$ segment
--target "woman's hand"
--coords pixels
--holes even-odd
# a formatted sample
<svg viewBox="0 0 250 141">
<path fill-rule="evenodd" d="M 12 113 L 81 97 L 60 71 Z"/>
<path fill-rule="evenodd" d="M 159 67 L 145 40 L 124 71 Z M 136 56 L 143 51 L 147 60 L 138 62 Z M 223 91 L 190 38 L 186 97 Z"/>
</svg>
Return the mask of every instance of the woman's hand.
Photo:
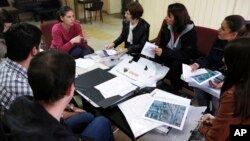
<svg viewBox="0 0 250 141">
<path fill-rule="evenodd" d="M 105 45 L 105 49 L 110 49 L 114 48 L 115 44 L 114 43 L 110 43 L 110 44 Z"/>
<path fill-rule="evenodd" d="M 192 63 L 194 64 L 190 65 L 191 69 L 192 72 L 196 71 L 199 67 L 199 64 L 197 63 Z"/>
<path fill-rule="evenodd" d="M 213 121 L 215 117 L 210 114 L 206 114 L 201 118 L 203 119 L 201 119 L 203 124 L 208 125 L 212 125 Z"/>
<path fill-rule="evenodd" d="M 161 56 L 162 54 L 162 48 L 156 47 L 154 50 L 154 51 L 157 56 Z"/>
<path fill-rule="evenodd" d="M 128 49 L 126 48 L 122 48 L 117 50 L 117 54 L 120 55 L 124 54 L 128 52 Z"/>
<path fill-rule="evenodd" d="M 219 82 L 221 83 L 217 83 L 215 82 L 210 80 L 209 83 L 212 88 L 217 89 L 221 89 L 224 82 L 225 81 Z"/>
<path fill-rule="evenodd" d="M 79 43 L 83 40 L 84 40 L 84 37 L 80 35 L 79 35 L 75 37 L 70 40 L 70 41 L 72 44 Z"/>
</svg>

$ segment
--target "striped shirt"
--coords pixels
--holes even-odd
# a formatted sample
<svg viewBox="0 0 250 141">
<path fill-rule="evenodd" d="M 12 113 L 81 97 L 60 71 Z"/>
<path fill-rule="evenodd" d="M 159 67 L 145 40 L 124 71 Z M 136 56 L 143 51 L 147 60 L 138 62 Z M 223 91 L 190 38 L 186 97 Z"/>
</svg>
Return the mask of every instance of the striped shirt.
<svg viewBox="0 0 250 141">
<path fill-rule="evenodd" d="M 16 98 L 16 97 L 24 95 L 28 95 L 32 96 L 33 94 L 32 90 L 28 82 L 27 71 L 28 70 L 21 65 L 9 59 L 6 59 L 6 60 L 0 69 L 0 117 L 2 117 L 5 111 L 8 110 L 11 104 Z"/>
</svg>

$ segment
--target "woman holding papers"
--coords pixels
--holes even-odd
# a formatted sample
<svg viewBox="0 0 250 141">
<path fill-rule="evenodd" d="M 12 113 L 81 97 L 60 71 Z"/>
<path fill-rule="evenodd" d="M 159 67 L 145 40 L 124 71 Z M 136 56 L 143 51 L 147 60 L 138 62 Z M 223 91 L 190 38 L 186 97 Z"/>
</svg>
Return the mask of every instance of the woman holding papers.
<svg viewBox="0 0 250 141">
<path fill-rule="evenodd" d="M 123 20 L 123 26 L 122 31 L 119 37 L 113 42 L 105 46 L 106 49 L 110 49 L 116 47 L 122 43 L 123 42 L 125 42 L 125 48 L 118 50 L 118 54 L 131 53 L 141 54 L 140 53 L 144 45 L 148 40 L 149 34 L 149 29 L 150 25 L 143 19 L 141 17 L 143 14 L 143 7 L 137 2 L 132 2 L 128 4 L 127 9 L 125 12 L 125 20 Z"/>
<path fill-rule="evenodd" d="M 198 69 L 199 68 L 207 68 L 212 70 L 216 70 L 221 72 L 224 73 L 224 65 L 223 61 L 224 49 L 227 43 L 233 40 L 238 37 L 245 35 L 247 31 L 245 21 L 243 17 L 239 15 L 230 15 L 225 18 L 221 24 L 221 26 L 219 30 L 218 31 L 218 38 L 213 45 L 211 50 L 208 56 L 197 59 L 195 63 L 191 65 L 192 71 L 194 71 Z M 216 110 L 218 106 L 218 98 L 214 97 L 211 95 L 197 88 L 194 88 L 195 94 L 196 97 L 200 106 L 207 106 L 207 112 L 211 112 L 211 114 L 215 114 Z M 211 82 L 211 87 L 214 88 L 220 89 L 223 83 L 223 81 L 219 83 Z M 209 107 L 210 99 L 212 99 L 212 103 L 213 107 L 211 111 L 210 111 Z"/>
<path fill-rule="evenodd" d="M 244 38 L 239 38 L 229 42 L 225 49 L 224 57 L 225 59 L 225 65 L 227 70 L 225 74 L 225 78 L 221 93 L 219 107 L 217 113 L 215 117 L 209 114 L 204 115 L 202 118 L 202 122 L 199 128 L 199 132 L 204 135 L 206 141 L 215 141 L 236 140 L 229 137 L 231 134 L 233 138 L 234 133 L 230 133 L 230 125 L 250 125 L 250 65 L 249 61 L 245 61 L 250 59 L 250 38 Z"/>
<path fill-rule="evenodd" d="M 168 71 L 167 78 L 170 80 L 173 87 L 174 93 L 178 93 L 178 90 L 182 87 L 180 78 L 182 71 L 182 63 L 190 63 L 190 60 L 193 56 L 195 51 L 196 45 L 196 32 L 194 26 L 195 28 L 193 21 L 191 21 L 190 17 L 186 8 L 183 4 L 179 3 L 175 3 L 168 6 L 167 15 L 160 31 L 158 35 L 156 45 L 160 47 L 154 49 L 156 56 L 156 61 L 164 64 L 170 68 L 169 73 Z"/>
<path fill-rule="evenodd" d="M 52 29 L 52 37 L 53 39 L 51 44 L 51 48 L 54 49 L 64 52 L 68 53 L 75 58 L 79 58 L 91 53 L 91 48 L 87 45 L 87 41 L 86 34 L 82 32 L 82 31 L 81 27 L 79 23 L 75 21 L 75 17 L 73 11 L 70 7 L 66 6 L 63 6 L 58 12 L 58 19 L 59 23 L 55 24 Z"/>
</svg>

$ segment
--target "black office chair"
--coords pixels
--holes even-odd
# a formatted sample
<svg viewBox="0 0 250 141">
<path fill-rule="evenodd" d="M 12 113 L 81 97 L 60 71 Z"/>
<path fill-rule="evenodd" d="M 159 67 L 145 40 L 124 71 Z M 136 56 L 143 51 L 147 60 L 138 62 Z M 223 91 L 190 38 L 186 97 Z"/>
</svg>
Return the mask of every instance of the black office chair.
<svg viewBox="0 0 250 141">
<path fill-rule="evenodd" d="M 97 14 L 98 10 L 100 14 L 100 19 L 103 23 L 102 11 L 103 3 L 102 1 L 96 1 L 92 3 L 91 6 L 92 7 L 86 8 L 84 9 L 87 11 L 89 11 L 90 19 L 90 23 L 92 23 L 92 12 L 96 11 L 95 12 L 95 21 L 96 19 Z"/>
</svg>

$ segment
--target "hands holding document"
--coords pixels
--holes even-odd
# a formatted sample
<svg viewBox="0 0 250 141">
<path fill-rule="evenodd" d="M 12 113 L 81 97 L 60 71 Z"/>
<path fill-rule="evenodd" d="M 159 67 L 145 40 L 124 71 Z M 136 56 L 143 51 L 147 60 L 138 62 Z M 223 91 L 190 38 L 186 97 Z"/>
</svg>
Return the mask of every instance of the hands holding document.
<svg viewBox="0 0 250 141">
<path fill-rule="evenodd" d="M 154 44 L 147 42 L 146 42 L 142 50 L 141 54 L 147 56 L 151 58 L 155 58 L 156 51 L 154 50 L 159 49 L 157 48 L 159 47 Z"/>
</svg>

